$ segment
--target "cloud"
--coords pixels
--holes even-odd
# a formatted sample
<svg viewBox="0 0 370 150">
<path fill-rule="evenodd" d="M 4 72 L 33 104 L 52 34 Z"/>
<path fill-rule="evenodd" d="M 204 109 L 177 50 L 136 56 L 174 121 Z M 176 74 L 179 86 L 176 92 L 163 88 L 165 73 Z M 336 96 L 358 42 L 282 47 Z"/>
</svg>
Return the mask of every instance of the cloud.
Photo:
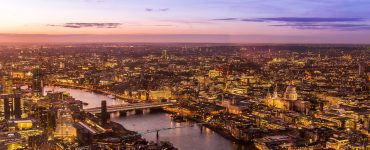
<svg viewBox="0 0 370 150">
<path fill-rule="evenodd" d="M 317 23 L 319 24 L 307 23 L 293 23 L 289 24 L 281 24 L 271 25 L 269 26 L 282 27 L 291 27 L 296 29 L 307 30 L 309 29 L 314 30 L 312 29 L 319 30 L 323 30 L 327 29 L 336 30 L 347 31 L 366 30 L 370 30 L 370 25 L 364 24 L 339 24 L 337 23 L 333 24 Z"/>
<path fill-rule="evenodd" d="M 120 23 L 67 23 L 60 25 L 50 24 L 46 26 L 54 26 L 52 27 L 59 26 L 69 28 L 117 28 L 123 24 Z"/>
<path fill-rule="evenodd" d="M 145 8 L 146 11 L 149 12 L 153 11 L 153 9 L 149 8 Z"/>
<path fill-rule="evenodd" d="M 159 9 L 159 11 L 165 12 L 169 10 L 169 8 L 162 8 L 164 9 Z"/>
<path fill-rule="evenodd" d="M 312 17 L 277 17 L 275 18 L 253 18 L 241 19 L 241 21 L 254 22 L 354 22 L 365 21 L 365 19 L 361 18 L 330 18 Z"/>
<path fill-rule="evenodd" d="M 150 12 L 164 12 L 169 11 L 169 8 L 161 8 L 157 9 L 151 8 L 145 8 L 145 11 Z"/>
<path fill-rule="evenodd" d="M 219 21 L 236 21 L 255 22 L 287 22 L 285 23 L 299 22 L 304 23 L 304 22 L 308 23 L 329 22 L 360 22 L 365 21 L 368 19 L 360 18 L 332 18 L 314 17 L 277 17 L 273 18 L 220 18 L 214 19 L 212 20 Z"/>
<path fill-rule="evenodd" d="M 273 18 L 226 18 L 212 19 L 215 21 L 234 21 L 253 22 L 266 23 L 270 23 L 269 27 L 270 26 L 277 27 L 291 27 L 295 29 L 308 30 L 306 29 L 317 30 L 326 30 L 324 29 L 331 30 L 351 31 L 358 30 L 370 30 L 370 24 L 367 24 L 368 19 L 362 18 L 356 18 L 334 17 L 328 18 L 322 17 L 277 17 Z"/>
<path fill-rule="evenodd" d="M 214 19 L 212 20 L 219 21 L 231 21 L 240 20 L 237 18 L 217 18 L 219 19 Z"/>
</svg>

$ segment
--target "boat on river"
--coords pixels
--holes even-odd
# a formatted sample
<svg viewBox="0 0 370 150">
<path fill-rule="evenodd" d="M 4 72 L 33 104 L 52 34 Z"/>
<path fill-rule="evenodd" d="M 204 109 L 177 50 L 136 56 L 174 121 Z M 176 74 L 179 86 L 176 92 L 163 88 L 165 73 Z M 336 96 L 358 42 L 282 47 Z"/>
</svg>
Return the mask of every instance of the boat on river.
<svg viewBox="0 0 370 150">
<path fill-rule="evenodd" d="M 113 95 L 109 95 L 106 97 L 113 99 L 117 98 Z"/>
<path fill-rule="evenodd" d="M 171 117 L 172 120 L 179 123 L 182 122 L 186 122 L 186 121 L 183 116 L 182 116 L 178 114 L 172 114 Z"/>
</svg>

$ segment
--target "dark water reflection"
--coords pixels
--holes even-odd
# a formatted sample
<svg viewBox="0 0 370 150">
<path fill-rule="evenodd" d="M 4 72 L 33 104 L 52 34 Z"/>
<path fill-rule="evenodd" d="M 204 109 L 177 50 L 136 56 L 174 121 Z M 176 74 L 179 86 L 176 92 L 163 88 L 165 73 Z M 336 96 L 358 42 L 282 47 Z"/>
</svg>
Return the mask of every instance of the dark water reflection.
<svg viewBox="0 0 370 150">
<path fill-rule="evenodd" d="M 169 114 L 162 112 L 148 112 L 150 113 L 138 114 L 129 114 L 123 117 L 116 113 L 111 114 L 111 120 L 117 122 L 121 124 L 126 128 L 133 131 L 142 132 L 149 130 L 167 128 L 177 126 L 188 126 L 184 128 L 178 128 L 159 132 L 159 140 L 164 141 L 168 141 L 174 144 L 174 146 L 182 150 L 222 150 L 251 149 L 248 147 L 242 146 L 231 141 L 225 138 L 213 131 L 207 128 L 196 125 L 191 126 L 192 122 L 188 122 L 178 123 L 172 121 Z M 122 103 L 121 101 L 115 100 L 110 98 L 105 95 L 95 93 L 84 90 L 76 89 L 60 88 L 56 88 L 55 91 L 64 91 L 69 92 L 74 98 L 90 104 L 84 107 L 88 108 L 100 106 L 101 100 L 106 100 L 108 105 L 112 105 Z M 156 133 L 143 134 L 144 138 L 150 141 L 157 141 Z M 45 91 L 53 89 L 50 87 L 45 87 Z"/>
<path fill-rule="evenodd" d="M 111 120 L 119 123 L 123 125 L 130 130 L 141 132 L 148 130 L 167 128 L 178 126 L 187 126 L 183 128 L 178 128 L 169 130 L 159 131 L 159 140 L 164 141 L 169 141 L 174 144 L 174 146 L 180 149 L 189 150 L 226 150 L 241 149 L 242 147 L 221 136 L 215 132 L 207 128 L 198 126 L 198 125 L 190 126 L 194 123 L 189 122 L 177 123 L 172 121 L 169 114 L 161 112 L 154 113 L 140 114 L 135 115 L 131 115 L 124 117 L 119 117 L 119 114 L 111 114 Z M 142 136 L 151 141 L 157 141 L 156 133 L 150 133 Z M 201 127 L 203 129 L 201 132 Z"/>
</svg>

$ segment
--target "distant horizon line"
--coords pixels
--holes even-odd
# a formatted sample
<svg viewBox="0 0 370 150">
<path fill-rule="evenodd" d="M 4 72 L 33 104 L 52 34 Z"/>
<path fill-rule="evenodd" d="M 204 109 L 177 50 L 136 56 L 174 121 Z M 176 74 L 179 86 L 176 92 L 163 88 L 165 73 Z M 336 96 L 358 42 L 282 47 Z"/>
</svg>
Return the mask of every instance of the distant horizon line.
<svg viewBox="0 0 370 150">
<path fill-rule="evenodd" d="M 44 44 L 49 45 L 63 45 L 70 44 L 74 45 L 93 44 L 133 44 L 137 45 L 142 44 L 157 44 L 155 45 L 164 44 L 200 44 L 198 45 L 206 44 L 210 44 L 210 46 L 215 45 L 219 45 L 224 46 L 222 45 L 229 46 L 254 46 L 275 45 L 333 45 L 341 45 L 346 46 L 344 45 L 359 46 L 370 46 L 370 43 L 292 43 L 242 43 L 213 43 L 201 42 L 197 43 L 193 42 L 0 42 L 0 46 L 5 45 L 16 44 L 25 45 L 29 45 L 33 44 L 40 45 Z"/>
<path fill-rule="evenodd" d="M 346 37 L 342 36 L 340 39 L 330 36 L 322 36 L 322 39 L 318 39 L 309 35 L 274 35 L 252 34 L 146 34 L 142 33 L 134 34 L 43 34 L 27 33 L 23 34 L 17 33 L 0 33 L 0 43 L 31 43 L 54 43 L 58 44 L 63 43 L 75 43 L 79 44 L 88 43 L 156 43 L 154 44 L 163 43 L 180 43 L 209 44 L 327 44 L 334 45 L 332 44 L 351 45 L 370 45 L 370 40 L 366 38 L 352 37 Z"/>
</svg>

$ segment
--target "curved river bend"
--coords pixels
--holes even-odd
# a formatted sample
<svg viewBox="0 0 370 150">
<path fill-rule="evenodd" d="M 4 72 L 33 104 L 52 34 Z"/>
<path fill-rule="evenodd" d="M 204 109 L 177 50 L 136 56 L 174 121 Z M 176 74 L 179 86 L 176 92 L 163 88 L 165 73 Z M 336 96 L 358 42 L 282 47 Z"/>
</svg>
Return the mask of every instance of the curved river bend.
<svg viewBox="0 0 370 150">
<path fill-rule="evenodd" d="M 204 127 L 201 133 L 201 126 L 195 125 L 184 128 L 179 128 L 170 130 L 160 131 L 159 134 L 159 141 L 168 141 L 172 143 L 177 148 L 181 150 L 225 150 L 248 149 L 248 148 L 234 143 L 209 129 Z M 111 120 L 118 123 L 122 124 L 126 128 L 133 131 L 142 132 L 149 130 L 165 128 L 177 126 L 182 126 L 192 124 L 191 122 L 178 123 L 171 121 L 170 115 L 166 113 L 162 112 L 157 112 L 155 113 L 150 113 L 131 115 L 123 116 L 119 117 L 119 113 L 115 113 L 111 114 Z M 64 88 L 58 87 L 53 90 L 63 92 L 64 91 L 70 93 L 72 97 L 78 100 L 88 103 L 88 105 L 83 107 L 86 108 L 99 107 L 102 99 L 107 101 L 107 105 L 111 105 L 123 103 L 122 101 L 112 99 L 105 95 L 92 92 L 85 90 L 78 89 Z M 143 137 L 150 141 L 156 141 L 156 133 L 152 133 L 148 134 L 144 134 Z M 53 88 L 48 86 L 44 88 L 44 91 L 51 91 Z"/>
</svg>

